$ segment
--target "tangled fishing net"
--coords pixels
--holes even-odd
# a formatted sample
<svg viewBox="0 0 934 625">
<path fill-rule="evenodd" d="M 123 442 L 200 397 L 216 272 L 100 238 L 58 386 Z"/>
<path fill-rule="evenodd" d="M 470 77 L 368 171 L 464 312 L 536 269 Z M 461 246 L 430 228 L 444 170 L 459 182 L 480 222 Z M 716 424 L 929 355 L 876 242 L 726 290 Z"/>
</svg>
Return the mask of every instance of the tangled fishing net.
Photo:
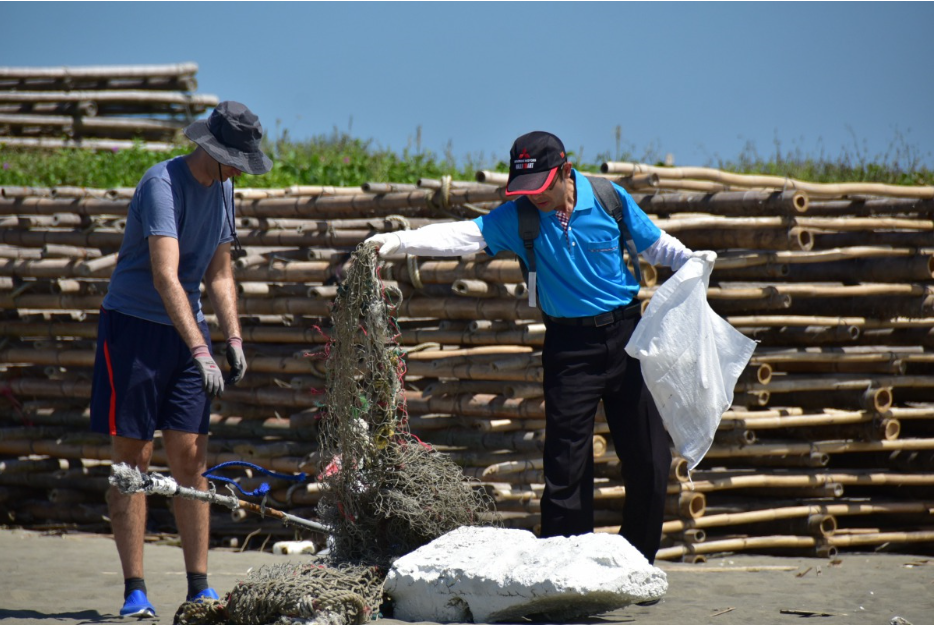
<svg viewBox="0 0 934 625">
<path fill-rule="evenodd" d="M 319 625 L 357 625 L 379 616 L 383 581 L 393 560 L 458 527 L 483 524 L 483 515 L 493 509 L 493 501 L 483 490 L 471 488 L 458 465 L 422 442 L 408 430 L 403 387 L 404 361 L 396 339 L 399 333 L 390 312 L 391 301 L 379 276 L 376 249 L 364 243 L 355 250 L 347 277 L 339 287 L 332 311 L 333 329 L 327 352 L 327 409 L 319 424 L 319 478 L 323 491 L 318 506 L 320 520 L 331 528 L 328 559 L 314 564 L 286 564 L 262 568 L 237 584 L 225 603 L 182 604 L 174 620 L 180 625 L 201 625 L 228 622 L 238 625 L 304 622 Z"/>
<path fill-rule="evenodd" d="M 327 362 L 328 413 L 319 425 L 320 479 L 324 487 L 318 508 L 320 519 L 332 528 L 332 552 L 339 560 L 372 562 L 386 567 L 394 557 L 401 556 L 458 527 L 481 524 L 480 513 L 490 511 L 492 502 L 485 492 L 469 487 L 459 466 L 420 441 L 408 431 L 402 385 L 404 362 L 396 341 L 399 332 L 388 310 L 389 299 L 379 278 L 376 251 L 371 245 L 360 245 L 354 253 L 352 266 L 338 292 L 332 311 L 332 340 Z"/>
</svg>

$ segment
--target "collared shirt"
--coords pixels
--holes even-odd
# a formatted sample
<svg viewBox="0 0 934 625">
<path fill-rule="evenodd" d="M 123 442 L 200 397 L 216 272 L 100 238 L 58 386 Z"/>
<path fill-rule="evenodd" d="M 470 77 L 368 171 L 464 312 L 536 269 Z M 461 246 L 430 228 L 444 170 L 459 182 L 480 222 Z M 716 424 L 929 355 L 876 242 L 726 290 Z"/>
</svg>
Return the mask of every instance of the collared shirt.
<svg viewBox="0 0 934 625">
<path fill-rule="evenodd" d="M 540 233 L 534 244 L 537 264 L 539 302 L 543 311 L 552 317 L 581 317 L 597 315 L 630 303 L 639 291 L 639 285 L 623 263 L 619 248 L 619 228 L 612 216 L 597 204 L 591 183 L 574 169 L 577 201 L 565 228 L 553 211 L 541 214 Z M 507 202 L 486 215 L 473 220 L 479 227 L 490 254 L 506 250 L 511 251 L 527 261 L 518 226 L 518 212 L 514 202 Z M 623 216 L 639 253 L 654 244 L 661 236 L 661 232 L 624 189 L 614 186 L 623 201 Z"/>
<path fill-rule="evenodd" d="M 555 216 L 561 224 L 563 229 L 566 233 L 568 228 L 571 214 L 572 212 L 558 209 L 553 212 Z"/>
</svg>

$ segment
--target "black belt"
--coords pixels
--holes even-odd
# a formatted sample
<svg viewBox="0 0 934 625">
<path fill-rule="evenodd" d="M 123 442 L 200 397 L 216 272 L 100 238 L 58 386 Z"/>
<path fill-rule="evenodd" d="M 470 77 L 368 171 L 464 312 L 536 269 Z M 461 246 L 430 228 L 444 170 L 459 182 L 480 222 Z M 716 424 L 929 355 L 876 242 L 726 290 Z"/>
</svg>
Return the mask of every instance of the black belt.
<svg viewBox="0 0 934 625">
<path fill-rule="evenodd" d="M 557 324 L 564 325 L 588 327 L 600 327 L 608 325 L 621 320 L 640 316 L 641 310 L 641 303 L 634 303 L 602 314 L 590 317 L 553 317 L 543 313 L 546 321 Z"/>
</svg>

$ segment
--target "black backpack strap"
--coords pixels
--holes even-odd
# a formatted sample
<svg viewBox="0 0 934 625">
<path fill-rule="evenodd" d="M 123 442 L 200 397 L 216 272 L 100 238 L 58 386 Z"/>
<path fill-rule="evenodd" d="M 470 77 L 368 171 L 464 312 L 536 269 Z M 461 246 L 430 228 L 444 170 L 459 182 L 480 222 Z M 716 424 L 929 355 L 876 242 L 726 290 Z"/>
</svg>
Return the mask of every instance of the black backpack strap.
<svg viewBox="0 0 934 625">
<path fill-rule="evenodd" d="M 528 261 L 527 267 L 520 257 L 520 262 L 526 281 L 529 293 L 529 305 L 533 308 L 537 306 L 537 281 L 536 260 L 534 248 L 534 241 L 539 236 L 540 228 L 540 211 L 523 195 L 515 203 L 517 207 L 520 239 L 522 239 Z"/>
<path fill-rule="evenodd" d="M 622 200 L 610 180 L 604 178 L 587 176 L 593 188 L 598 202 L 605 211 L 612 216 L 617 223 L 620 233 L 620 249 L 621 257 L 624 249 L 628 251 L 637 282 L 641 284 L 642 280 L 641 269 L 639 265 L 639 257 L 633 239 L 623 218 L 623 205 Z"/>
</svg>

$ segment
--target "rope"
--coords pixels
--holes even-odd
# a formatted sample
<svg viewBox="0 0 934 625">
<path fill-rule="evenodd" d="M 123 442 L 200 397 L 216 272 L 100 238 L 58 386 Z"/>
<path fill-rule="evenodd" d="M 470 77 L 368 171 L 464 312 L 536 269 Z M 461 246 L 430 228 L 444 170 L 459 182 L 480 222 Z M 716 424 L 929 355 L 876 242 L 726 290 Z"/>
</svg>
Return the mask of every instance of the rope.
<svg viewBox="0 0 934 625">
<path fill-rule="evenodd" d="M 416 255 L 406 254 L 406 262 L 411 283 L 416 289 L 421 290 L 425 287 L 420 277 Z M 387 222 L 400 224 L 404 230 L 411 230 L 411 225 L 408 219 L 401 215 L 391 215 L 385 218 Z M 449 203 L 450 183 L 450 176 L 445 176 L 448 180 L 448 187 L 446 192 L 444 186 L 444 180 L 442 180 L 442 204 L 446 205 Z M 396 290 L 393 293 L 401 303 L 401 293 Z"/>
<path fill-rule="evenodd" d="M 227 609 L 229 621 L 235 625 L 260 625 L 277 621 L 280 617 L 312 619 L 317 623 L 330 623 L 336 625 L 359 625 L 377 616 L 382 602 L 382 588 L 385 572 L 372 566 L 340 564 L 331 566 L 309 563 L 302 564 L 286 563 L 262 567 L 237 584 L 230 594 Z"/>
<path fill-rule="evenodd" d="M 222 602 L 210 599 L 194 602 L 186 602 L 180 605 L 174 616 L 173 625 L 209 625 L 227 623 L 228 617 L 225 606 Z"/>
<path fill-rule="evenodd" d="M 243 461 L 228 461 L 211 468 L 204 472 L 201 476 L 211 479 L 221 481 L 233 486 L 242 494 L 246 496 L 266 496 L 270 490 L 270 486 L 264 482 L 258 487 L 252 491 L 245 491 L 234 479 L 212 474 L 216 471 L 234 466 L 242 466 L 272 477 L 291 481 L 302 482 L 307 480 L 307 476 L 304 472 L 297 475 L 292 475 L 277 473 L 251 463 Z"/>
<path fill-rule="evenodd" d="M 443 175 L 441 179 L 441 185 L 442 207 L 446 209 L 450 207 L 450 197 L 452 185 L 452 176 L 448 175 Z"/>
<path fill-rule="evenodd" d="M 429 196 L 429 202 L 432 207 L 443 215 L 456 219 L 461 219 L 461 216 L 455 214 L 449 210 L 451 206 L 451 200 L 452 178 L 449 174 L 441 177 L 441 187 Z"/>
<path fill-rule="evenodd" d="M 474 213 L 478 215 L 485 215 L 490 213 L 490 209 L 485 209 L 475 205 L 467 203 L 464 203 L 463 207 Z"/>
<path fill-rule="evenodd" d="M 412 284 L 417 290 L 424 290 L 424 285 L 421 279 L 418 263 L 418 257 L 415 255 L 406 255 L 406 261 L 409 278 Z"/>
<path fill-rule="evenodd" d="M 410 230 L 411 226 L 410 221 L 405 217 L 401 215 L 390 215 L 385 218 L 385 220 L 390 223 L 397 223 L 401 225 L 404 230 Z"/>
</svg>

